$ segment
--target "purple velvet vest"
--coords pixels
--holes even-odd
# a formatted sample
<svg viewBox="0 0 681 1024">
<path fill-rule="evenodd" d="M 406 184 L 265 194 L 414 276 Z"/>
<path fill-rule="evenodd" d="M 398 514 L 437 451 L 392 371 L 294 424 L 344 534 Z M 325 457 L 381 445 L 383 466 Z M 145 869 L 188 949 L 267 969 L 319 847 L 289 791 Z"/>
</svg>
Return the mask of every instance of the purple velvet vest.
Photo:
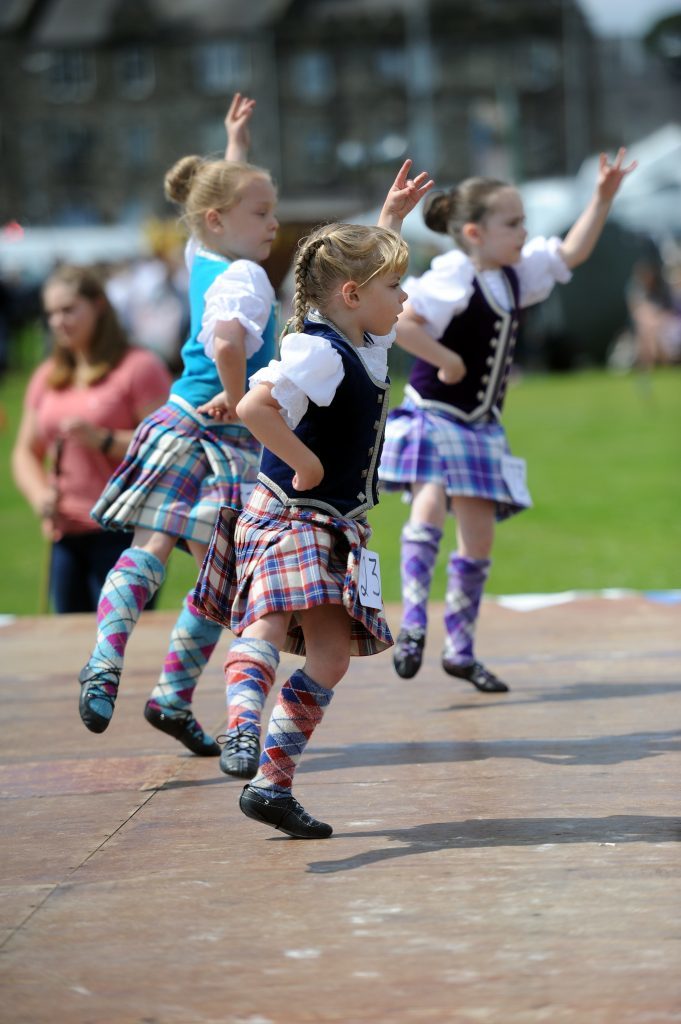
<svg viewBox="0 0 681 1024">
<path fill-rule="evenodd" d="M 454 316 L 439 339 L 441 343 L 461 356 L 467 369 L 466 376 L 458 384 L 444 384 L 437 377 L 438 368 L 417 357 L 411 370 L 407 394 L 421 407 L 438 409 L 466 422 L 474 422 L 499 414 L 502 408 L 511 368 L 519 323 L 519 287 L 517 275 L 511 267 L 502 267 L 511 300 L 509 312 L 498 305 L 484 282 L 477 274 L 474 278 L 472 297 L 466 310 Z"/>
</svg>

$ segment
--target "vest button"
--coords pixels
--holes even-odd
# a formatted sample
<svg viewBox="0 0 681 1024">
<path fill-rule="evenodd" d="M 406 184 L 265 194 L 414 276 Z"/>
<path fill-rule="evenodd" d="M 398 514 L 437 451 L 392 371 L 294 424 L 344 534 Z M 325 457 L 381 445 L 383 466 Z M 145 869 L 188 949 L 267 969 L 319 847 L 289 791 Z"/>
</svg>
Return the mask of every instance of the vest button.
<svg viewBox="0 0 681 1024">
<path fill-rule="evenodd" d="M 368 456 L 372 456 L 374 452 L 374 448 L 373 446 L 368 449 Z"/>
<path fill-rule="evenodd" d="M 489 381 L 489 375 L 483 375 L 481 379 L 481 381 L 483 384 L 487 384 Z"/>
<path fill-rule="evenodd" d="M 493 365 L 494 361 L 494 357 L 490 356 L 486 358 L 486 365 L 490 367 Z"/>
<path fill-rule="evenodd" d="M 374 423 L 373 428 L 376 432 L 379 429 L 380 425 L 380 421 L 378 420 L 377 419 Z"/>
<path fill-rule="evenodd" d="M 384 397 L 383 393 L 379 393 L 377 396 L 377 400 L 378 404 L 382 404 L 383 402 Z"/>
<path fill-rule="evenodd" d="M 484 391 L 478 391 L 476 395 L 476 397 L 479 401 L 480 400 L 484 399 Z"/>
<path fill-rule="evenodd" d="M 495 320 L 494 326 L 495 330 L 500 330 L 503 325 L 501 320 L 497 320 L 496 322 Z"/>
<path fill-rule="evenodd" d="M 363 479 L 367 477 L 368 475 L 368 469 L 364 469 L 361 473 L 361 476 Z"/>
<path fill-rule="evenodd" d="M 495 337 L 493 337 L 490 341 L 490 346 L 492 350 L 496 349 L 499 341 L 499 339 Z"/>
</svg>

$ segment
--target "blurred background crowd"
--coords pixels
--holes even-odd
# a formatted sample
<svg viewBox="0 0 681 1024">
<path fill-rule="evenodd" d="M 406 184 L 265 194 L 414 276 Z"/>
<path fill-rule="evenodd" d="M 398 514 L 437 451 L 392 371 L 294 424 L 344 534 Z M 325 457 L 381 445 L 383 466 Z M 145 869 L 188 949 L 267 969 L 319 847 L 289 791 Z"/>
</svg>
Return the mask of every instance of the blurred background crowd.
<svg viewBox="0 0 681 1024">
<path fill-rule="evenodd" d="M 561 233 L 572 223 L 593 182 L 595 153 L 626 145 L 640 166 L 624 187 L 588 271 L 583 271 L 528 318 L 518 360 L 530 368 L 561 369 L 609 363 L 619 368 L 679 361 L 681 352 L 681 4 L 667 0 L 479 0 L 263 0 L 249 5 L 229 0 L 9 0 L 0 9 L 0 163 L 0 367 L 10 366 L 17 328 L 40 315 L 39 286 L 57 261 L 99 264 L 107 276 L 109 296 L 135 342 L 156 351 L 174 372 L 186 325 L 183 236 L 162 195 L 162 173 L 181 153 L 221 153 L 225 104 L 235 89 L 257 97 L 252 159 L 273 171 L 280 191 L 280 234 L 266 269 L 285 302 L 291 254 L 298 238 L 321 219 L 368 219 L 394 169 L 408 153 L 444 187 L 471 174 L 493 175 L 521 185 L 531 235 Z M 416 273 L 448 242 L 425 229 L 417 210 L 405 227 Z"/>
</svg>

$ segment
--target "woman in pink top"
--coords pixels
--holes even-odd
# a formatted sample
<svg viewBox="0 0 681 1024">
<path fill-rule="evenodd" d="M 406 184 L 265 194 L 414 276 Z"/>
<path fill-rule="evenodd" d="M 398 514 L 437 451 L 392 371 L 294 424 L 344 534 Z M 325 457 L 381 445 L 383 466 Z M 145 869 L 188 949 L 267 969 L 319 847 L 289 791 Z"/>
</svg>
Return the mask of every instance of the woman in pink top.
<svg viewBox="0 0 681 1024">
<path fill-rule="evenodd" d="M 90 517 L 90 511 L 127 448 L 136 425 L 166 400 L 171 381 L 167 368 L 154 353 L 132 347 L 106 295 L 101 281 L 91 269 L 63 265 L 54 271 L 43 286 L 43 304 L 54 343 L 52 355 L 37 367 L 29 382 L 20 425 L 12 456 L 14 481 L 42 521 L 43 534 L 52 542 L 49 589 L 52 606 L 57 613 L 94 611 L 107 573 L 130 542 L 130 534 L 102 530 Z"/>
</svg>

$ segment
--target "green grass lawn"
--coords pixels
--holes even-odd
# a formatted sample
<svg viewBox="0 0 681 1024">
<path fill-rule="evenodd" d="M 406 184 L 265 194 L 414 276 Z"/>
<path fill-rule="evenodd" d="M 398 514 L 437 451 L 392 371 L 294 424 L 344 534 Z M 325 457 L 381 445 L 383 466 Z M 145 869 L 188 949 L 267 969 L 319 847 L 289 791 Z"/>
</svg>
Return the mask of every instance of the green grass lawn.
<svg viewBox="0 0 681 1024">
<path fill-rule="evenodd" d="M 509 393 L 505 421 L 512 451 L 528 459 L 528 476 L 535 507 L 499 525 L 488 592 L 494 594 L 607 588 L 664 589 L 681 587 L 681 371 L 667 368 L 648 375 L 615 375 L 601 371 L 565 375 L 520 377 Z M 47 557 L 36 520 L 12 484 L 9 459 L 28 370 L 26 365 L 13 369 L 0 385 L 0 405 L 5 421 L 0 433 L 0 507 L 2 511 L 0 613 L 34 614 L 39 610 Z M 399 601 L 399 534 L 408 511 L 398 495 L 386 495 L 370 517 L 374 533 L 372 547 L 380 554 L 385 600 Z M 197 573 L 188 555 L 175 552 L 157 607 L 176 609 Z M 454 523 L 450 520 L 436 571 L 433 598 L 443 597 L 446 553 L 454 544 Z M 399 401 L 401 386 L 394 386 L 393 403 Z"/>
</svg>

